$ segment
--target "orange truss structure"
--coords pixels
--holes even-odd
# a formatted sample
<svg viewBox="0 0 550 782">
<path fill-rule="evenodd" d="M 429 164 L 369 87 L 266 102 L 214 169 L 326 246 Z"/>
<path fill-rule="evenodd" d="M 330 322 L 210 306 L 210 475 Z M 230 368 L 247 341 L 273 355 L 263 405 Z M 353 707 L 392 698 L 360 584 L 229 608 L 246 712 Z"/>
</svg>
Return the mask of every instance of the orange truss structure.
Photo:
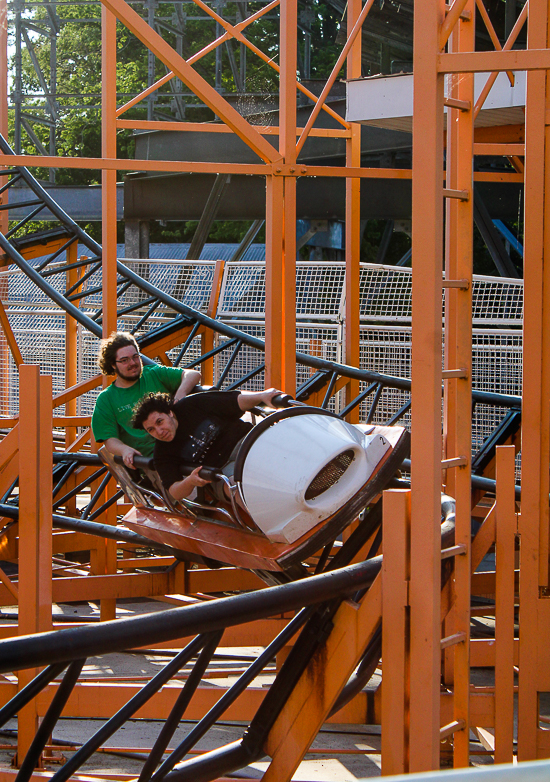
<svg viewBox="0 0 550 782">
<path fill-rule="evenodd" d="M 10 155 L 10 165 L 92 168 L 102 170 L 103 216 L 103 333 L 108 334 L 117 327 L 116 174 L 127 170 L 254 174 L 266 177 L 266 382 L 292 393 L 295 389 L 296 180 L 299 176 L 346 179 L 346 364 L 359 366 L 359 295 L 360 189 L 365 178 L 412 178 L 413 205 L 412 426 L 412 490 L 390 490 L 384 496 L 384 564 L 381 581 L 369 602 L 383 613 L 382 757 L 384 774 L 438 769 L 441 741 L 451 738 L 455 766 L 468 766 L 470 728 L 491 728 L 495 763 L 513 760 L 514 667 L 519 665 L 517 759 L 550 758 L 550 732 L 539 724 L 538 694 L 549 690 L 550 598 L 549 438 L 550 428 L 550 212 L 545 185 L 550 185 L 550 4 L 541 0 L 527 0 L 506 44 L 501 47 L 482 0 L 415 0 L 413 162 L 412 171 L 361 167 L 360 127 L 337 116 L 324 101 L 344 64 L 349 79 L 361 76 L 361 32 L 374 1 L 347 0 L 348 39 L 319 98 L 297 83 L 297 0 L 274 0 L 239 24 L 231 25 L 202 0 L 194 2 L 225 30 L 218 39 L 186 61 L 123 0 L 102 0 L 102 158 Z M 511 159 L 516 172 L 498 177 L 525 180 L 525 285 L 521 512 L 515 502 L 515 445 L 498 446 L 496 461 L 497 500 L 487 511 L 472 543 L 471 445 L 473 194 L 473 159 L 476 154 L 502 155 Z M 252 126 L 193 67 L 200 58 L 233 37 L 280 73 L 279 128 Z M 116 133 L 119 128 L 187 130 L 237 134 L 258 157 L 253 165 L 116 159 Z M 46 541 L 39 541 L 35 517 L 50 513 L 37 503 L 52 487 L 40 485 L 48 386 L 29 374 L 27 397 L 34 388 L 19 449 L 23 465 L 22 523 L 30 525 L 24 558 L 35 573 L 50 567 Z M 528 71 L 524 145 L 499 128 L 482 143 L 475 141 L 474 122 L 498 73 L 523 70 Z M 174 76 L 183 82 L 219 117 L 219 124 L 130 121 L 123 118 L 126 111 Z M 124 106 L 116 106 L 116 23 L 118 19 L 167 67 L 169 74 Z M 273 761 L 264 779 L 289 779 L 322 721 L 325 705 L 305 715 L 294 700 L 275 727 L 271 743 Z M 296 161 L 309 135 L 344 137 L 347 163 L 344 167 L 302 165 Z M 496 644 L 470 641 L 471 587 L 496 597 Z M 280 53 L 278 66 L 246 38 L 247 27 L 278 6 L 280 13 Z M 442 490 L 456 498 L 456 538 L 445 556 L 454 562 L 453 575 L 441 589 L 440 499 Z M 2 0 L 3 40 L 0 50 L 3 91 L 0 102 L 0 129 L 7 136 L 6 0 Z M 41 617 L 44 595 L 29 592 L 27 632 L 46 628 L 49 621 Z M 470 679 L 470 663 L 495 666 L 495 688 L 473 688 Z M 372 617 L 361 622 L 349 607 L 338 616 L 338 631 L 373 632 Z M 296 125 L 296 90 L 306 93 L 315 106 L 304 128 Z M 486 27 L 496 50 L 475 52 L 475 20 Z M 491 545 L 496 544 L 496 573 L 490 576 L 474 572 Z M 326 669 L 316 674 L 338 688 L 338 656 L 335 652 Z M 341 126 L 337 131 L 313 128 L 320 111 L 327 111 Z M 474 73 L 489 73 L 482 95 L 474 99 Z M 512 49 L 522 26 L 528 25 L 527 49 Z M 514 610 L 519 588 L 520 642 L 514 640 Z M 359 380 L 347 380 L 349 397 L 357 395 Z M 108 545 L 101 555 L 108 561 L 114 549 Z M 270 134 L 279 137 L 275 147 L 267 141 Z M 292 731 L 292 748 L 282 740 Z M 442 290 L 446 313 L 442 321 Z"/>
</svg>

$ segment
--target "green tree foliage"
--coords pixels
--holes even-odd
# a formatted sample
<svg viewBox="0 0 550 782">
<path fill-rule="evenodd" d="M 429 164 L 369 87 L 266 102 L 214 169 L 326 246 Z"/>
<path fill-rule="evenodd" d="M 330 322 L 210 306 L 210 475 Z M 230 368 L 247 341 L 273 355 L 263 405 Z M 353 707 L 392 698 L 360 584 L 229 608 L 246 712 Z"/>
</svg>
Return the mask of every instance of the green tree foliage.
<svg viewBox="0 0 550 782">
<path fill-rule="evenodd" d="M 57 55 L 57 92 L 56 151 L 61 156 L 97 157 L 101 155 L 101 111 L 99 107 L 102 83 L 101 66 L 101 7 L 98 2 L 78 5 L 58 5 L 56 9 L 61 25 L 56 41 Z M 215 22 L 193 3 L 160 3 L 156 6 L 157 30 L 185 59 L 197 54 L 220 34 Z M 125 26 L 117 22 L 117 103 L 122 105 L 145 88 L 148 82 L 148 50 Z M 307 3 L 311 33 L 311 78 L 324 78 L 328 76 L 341 49 L 335 42 L 339 26 L 338 14 L 321 0 L 312 0 Z M 244 113 L 261 113 L 252 121 L 263 122 L 261 114 L 264 98 L 278 92 L 278 73 L 254 53 L 246 50 L 246 92 L 236 103 Z M 276 9 L 246 28 L 245 33 L 249 40 L 274 62 L 279 63 L 279 18 Z M 26 110 L 38 117 L 48 117 L 40 83 L 29 50 L 22 48 L 22 86 L 24 94 L 40 96 L 25 99 Z M 51 54 L 51 36 L 29 31 L 35 55 L 47 82 L 50 78 Z M 99 183 L 101 172 L 91 169 L 59 169 L 56 174 L 56 183 L 81 185 Z M 187 223 L 152 226 L 152 239 L 186 241 L 193 235 L 194 223 Z M 174 101 L 172 87 L 187 93 L 187 87 L 173 80 L 158 91 L 156 118 L 174 119 Z M 249 224 L 217 223 L 213 227 L 209 240 L 238 241 L 244 234 Z M 211 121 L 214 117 L 211 111 L 200 104 L 200 100 L 190 94 L 185 97 L 185 119 L 193 121 Z M 211 86 L 216 84 L 216 56 L 213 51 L 196 61 L 195 69 Z M 237 87 L 230 66 L 226 44 L 222 48 L 221 91 L 227 94 L 236 93 Z M 120 158 L 132 158 L 135 152 L 132 131 L 119 130 L 117 134 L 117 153 Z M 36 4 L 25 8 L 24 17 L 47 31 L 49 26 L 46 6 Z M 233 23 L 240 20 L 237 3 L 228 2 L 215 9 Z M 35 122 L 32 129 L 45 148 L 49 148 L 49 127 Z M 143 119 L 147 117 L 147 106 L 144 100 L 125 114 L 125 118 Z M 230 40 L 236 69 L 240 69 L 243 47 Z M 23 151 L 35 155 L 36 147 L 23 129 L 22 134 Z M 165 76 L 167 68 L 155 59 L 155 79 Z M 265 3 L 248 2 L 247 13 L 252 14 L 264 7 Z M 146 4 L 133 3 L 131 7 L 146 17 Z M 49 171 L 37 168 L 32 171 L 40 178 L 48 179 Z M 299 48 L 304 46 L 304 32 L 299 30 Z"/>
</svg>

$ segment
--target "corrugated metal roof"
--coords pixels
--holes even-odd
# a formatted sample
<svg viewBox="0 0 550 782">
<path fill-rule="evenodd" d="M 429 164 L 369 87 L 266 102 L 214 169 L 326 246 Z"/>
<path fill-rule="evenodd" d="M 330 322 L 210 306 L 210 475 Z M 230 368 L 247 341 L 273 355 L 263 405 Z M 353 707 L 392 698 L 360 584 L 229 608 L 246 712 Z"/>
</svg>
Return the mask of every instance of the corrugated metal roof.
<svg viewBox="0 0 550 782">
<path fill-rule="evenodd" d="M 184 260 L 189 250 L 190 243 L 151 243 L 149 246 L 149 257 L 153 259 L 180 260 Z M 229 261 L 239 247 L 239 243 L 206 243 L 201 254 L 199 260 L 224 260 Z M 244 261 L 265 261 L 265 244 L 252 244 L 243 257 Z M 121 258 L 124 257 L 124 245 L 121 244 L 117 246 L 117 256 Z"/>
</svg>

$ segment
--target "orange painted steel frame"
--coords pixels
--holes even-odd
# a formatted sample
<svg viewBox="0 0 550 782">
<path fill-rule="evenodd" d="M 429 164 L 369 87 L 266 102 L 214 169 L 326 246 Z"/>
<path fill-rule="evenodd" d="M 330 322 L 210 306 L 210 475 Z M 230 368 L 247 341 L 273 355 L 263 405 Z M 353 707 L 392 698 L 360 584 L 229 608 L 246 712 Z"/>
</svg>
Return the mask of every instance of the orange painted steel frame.
<svg viewBox="0 0 550 782">
<path fill-rule="evenodd" d="M 384 503 L 386 555 L 383 573 L 360 606 L 342 605 L 324 652 L 323 683 L 313 708 L 307 675 L 276 723 L 266 747 L 273 758 L 265 779 L 289 779 L 347 676 L 357 662 L 382 613 L 389 621 L 383 628 L 384 686 L 381 701 L 384 773 L 438 768 L 440 740 L 452 736 L 455 766 L 467 765 L 469 726 L 495 727 L 495 760 L 509 760 L 513 750 L 514 550 L 517 529 L 514 493 L 514 450 L 506 446 L 497 453 L 497 499 L 470 546 L 472 182 L 476 181 L 522 181 L 525 154 L 525 299 L 529 302 L 524 321 L 523 500 L 520 522 L 521 611 L 519 703 L 518 758 L 550 756 L 548 734 L 537 727 L 538 692 L 550 689 L 550 671 L 538 658 L 550 641 L 550 604 L 547 597 L 549 549 L 549 289 L 550 234 L 545 186 L 550 175 L 549 100 L 546 69 L 550 68 L 548 5 L 541 0 L 528 2 L 502 51 L 481 0 L 476 2 L 497 51 L 474 52 L 475 0 L 456 0 L 449 9 L 442 0 L 416 0 L 414 29 L 413 210 L 412 491 L 387 493 Z M 200 0 L 194 0 L 226 30 L 219 38 L 186 62 L 123 0 L 102 0 L 102 158 L 92 159 L 14 156 L 9 164 L 103 169 L 104 333 L 116 329 L 116 171 L 129 169 L 247 173 L 266 176 L 266 340 L 267 382 L 292 393 L 295 386 L 295 220 L 297 175 L 346 177 L 346 361 L 359 364 L 359 205 L 361 178 L 411 178 L 411 171 L 360 168 L 360 129 L 333 113 L 323 102 L 345 60 L 349 79 L 361 76 L 361 27 L 373 2 L 348 1 L 348 41 L 322 94 L 305 128 L 296 129 L 296 91 L 309 92 L 296 82 L 297 2 L 281 2 L 280 67 L 245 39 L 244 29 L 280 2 L 275 0 L 240 24 L 230 25 Z M 175 75 L 184 82 L 224 123 L 204 126 L 205 132 L 234 132 L 258 155 L 258 163 L 244 165 L 157 161 L 117 161 L 116 128 L 201 129 L 201 124 L 122 121 L 122 114 Z M 192 64 L 233 35 L 280 73 L 280 128 L 254 128 L 193 70 Z M 39 549 L 22 567 L 20 583 L 29 582 L 30 630 L 43 629 L 51 620 L 42 609 L 51 589 L 48 542 L 42 539 L 50 514 L 40 504 L 52 487 L 37 483 L 38 470 L 51 450 L 51 406 L 46 405 L 44 384 L 33 367 L 24 367 L 34 407 L 25 422 L 22 524 L 31 524 L 27 546 L 39 532 L 28 508 L 33 502 L 44 518 Z M 473 73 L 521 70 L 528 69 L 525 144 L 519 132 L 501 135 L 498 129 L 474 137 L 473 124 L 489 91 L 486 87 L 474 107 Z M 168 75 L 123 107 L 116 107 L 116 19 L 128 27 L 168 68 Z M 477 591 L 495 591 L 497 646 L 491 657 L 487 646 L 470 644 L 470 576 L 492 544 L 496 542 L 497 574 L 475 574 L 472 583 Z M 346 167 L 297 165 L 297 155 L 309 134 L 346 138 Z M 443 487 L 456 498 L 457 516 L 452 578 L 441 593 L 440 494 Z M 165 575 L 126 574 L 126 593 L 183 589 L 202 576 L 181 566 L 171 585 Z M 116 565 L 114 543 L 95 553 L 93 588 L 102 592 L 102 617 L 112 616 L 115 597 L 109 575 Z M 496 666 L 495 692 L 472 692 L 469 677 L 470 649 L 477 659 Z M 473 154 L 503 154 L 514 160 L 514 174 L 472 174 Z M 22 422 L 0 445 L 0 462 L 12 468 Z M 7 99 L 5 54 L 0 54 L 0 123 L 6 132 Z M 66 408 L 69 444 L 76 424 L 75 391 L 57 398 Z M 322 131 L 311 128 L 316 114 L 324 109 L 342 125 L 340 130 Z M 529 12 L 528 51 L 510 51 Z M 19 742 L 26 747 L 38 714 L 29 710 Z M 447 132 L 443 115 L 445 74 L 449 74 Z M 74 333 L 67 324 L 67 348 L 74 351 Z M 444 332 L 441 313 L 442 286 L 446 288 Z M 277 149 L 264 136 L 279 132 Z M 447 144 L 446 182 L 443 177 L 444 137 Z M 0 22 L 5 20 L 5 0 L 0 0 Z M 442 652 L 445 693 L 440 693 Z M 293 731 L 292 751 L 284 736 Z M 205 572 L 205 583 L 219 577 Z M 36 418 L 36 404 L 45 414 Z"/>
</svg>

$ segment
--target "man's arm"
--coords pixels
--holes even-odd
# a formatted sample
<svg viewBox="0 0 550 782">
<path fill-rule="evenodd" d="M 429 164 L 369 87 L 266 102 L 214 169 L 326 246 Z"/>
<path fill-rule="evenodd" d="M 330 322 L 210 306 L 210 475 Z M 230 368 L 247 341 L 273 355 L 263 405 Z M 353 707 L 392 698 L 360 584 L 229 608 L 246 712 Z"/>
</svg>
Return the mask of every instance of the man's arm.
<svg viewBox="0 0 550 782">
<path fill-rule="evenodd" d="M 121 456 L 126 467 L 134 469 L 133 459 L 135 455 L 141 456 L 141 454 L 137 449 L 125 444 L 119 439 L 115 437 L 111 437 L 104 441 L 103 444 L 111 454 Z"/>
<path fill-rule="evenodd" d="M 260 392 L 254 392 L 244 391 L 240 393 L 238 399 L 237 399 L 239 407 L 243 412 L 249 411 L 258 404 L 262 403 L 269 405 L 273 397 L 284 392 L 274 388 L 266 389 Z"/>
<path fill-rule="evenodd" d="M 182 480 L 174 483 L 169 487 L 169 493 L 175 500 L 179 500 L 189 496 L 195 487 L 201 487 L 207 485 L 210 481 L 200 478 L 199 473 L 201 465 L 192 471 L 192 473 Z"/>
<path fill-rule="evenodd" d="M 190 369 L 184 369 L 182 372 L 182 377 L 181 382 L 174 396 L 174 401 L 178 401 L 187 395 L 201 380 L 201 374 L 199 371 Z"/>
</svg>

